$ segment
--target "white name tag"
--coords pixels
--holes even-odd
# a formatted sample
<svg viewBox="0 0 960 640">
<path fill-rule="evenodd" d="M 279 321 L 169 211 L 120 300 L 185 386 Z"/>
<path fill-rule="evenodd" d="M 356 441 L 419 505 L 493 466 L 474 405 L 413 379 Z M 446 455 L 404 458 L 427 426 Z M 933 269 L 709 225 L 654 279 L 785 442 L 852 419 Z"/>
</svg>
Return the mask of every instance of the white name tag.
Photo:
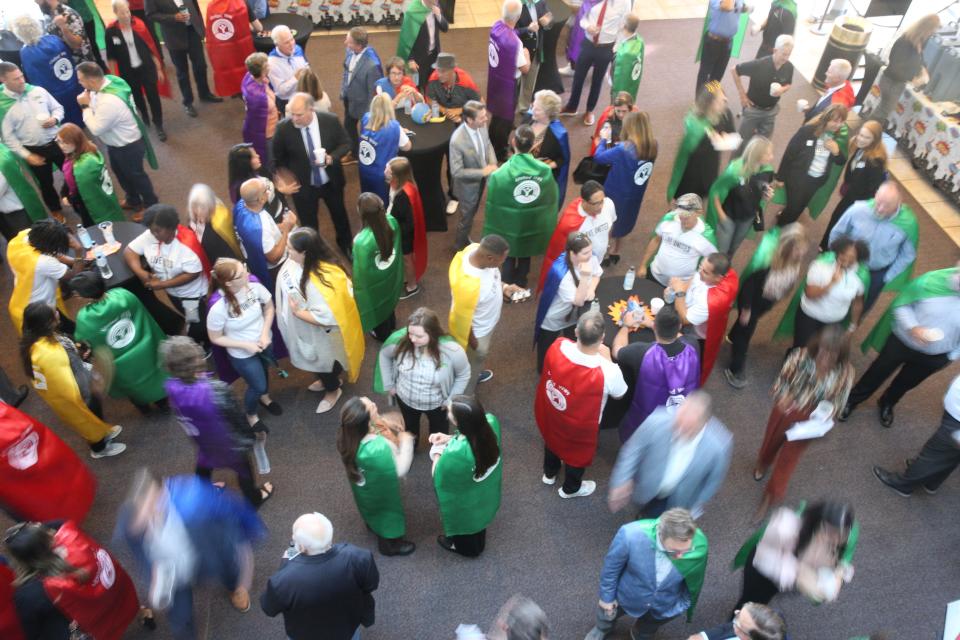
<svg viewBox="0 0 960 640">
<path fill-rule="evenodd" d="M 814 141 L 813 140 L 809 140 L 806 142 L 806 146 L 812 146 L 814 145 Z"/>
<path fill-rule="evenodd" d="M 860 169 L 864 168 L 866 163 L 864 162 L 866 161 L 861 161 L 857 163 L 856 162 L 855 168 Z"/>
</svg>

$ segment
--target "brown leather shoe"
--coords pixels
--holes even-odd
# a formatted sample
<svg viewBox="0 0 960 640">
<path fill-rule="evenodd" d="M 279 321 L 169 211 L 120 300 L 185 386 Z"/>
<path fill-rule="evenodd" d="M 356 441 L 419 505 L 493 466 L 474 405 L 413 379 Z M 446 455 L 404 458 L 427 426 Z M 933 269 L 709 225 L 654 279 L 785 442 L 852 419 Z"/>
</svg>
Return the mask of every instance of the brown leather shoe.
<svg viewBox="0 0 960 640">
<path fill-rule="evenodd" d="M 138 208 L 138 205 L 133 205 L 130 203 L 125 199 L 120 202 L 120 205 L 121 209 L 126 210 L 134 210 Z"/>
<path fill-rule="evenodd" d="M 133 210 L 130 216 L 131 221 L 137 223 L 141 223 L 143 219 L 144 212 L 144 208 L 142 206 Z"/>
<path fill-rule="evenodd" d="M 244 588 L 240 587 L 233 591 L 230 597 L 231 605 L 240 612 L 247 612 L 250 608 L 250 596 L 248 591 Z"/>
</svg>

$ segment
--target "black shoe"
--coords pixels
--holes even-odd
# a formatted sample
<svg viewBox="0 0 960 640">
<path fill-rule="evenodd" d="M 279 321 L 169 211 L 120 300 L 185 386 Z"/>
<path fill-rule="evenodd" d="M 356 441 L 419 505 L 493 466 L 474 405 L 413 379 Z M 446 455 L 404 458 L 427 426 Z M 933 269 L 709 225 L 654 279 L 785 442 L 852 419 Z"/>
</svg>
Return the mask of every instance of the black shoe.
<svg viewBox="0 0 960 640">
<path fill-rule="evenodd" d="M 601 262 L 601 266 L 605 268 L 614 265 L 618 264 L 620 260 L 620 256 L 617 254 L 608 254 Z"/>
<path fill-rule="evenodd" d="M 380 538 L 378 546 L 380 553 L 385 556 L 404 556 L 412 554 L 417 546 L 414 543 L 400 538 L 390 539 Z"/>
<path fill-rule="evenodd" d="M 939 486 L 935 488 L 932 488 L 925 484 L 921 485 L 925 492 L 930 495 L 936 495 L 939 490 Z"/>
<path fill-rule="evenodd" d="M 223 98 L 216 96 L 212 94 L 208 94 L 199 96 L 200 102 L 211 103 L 221 103 L 224 101 Z"/>
<path fill-rule="evenodd" d="M 168 137 L 165 131 L 162 127 L 159 126 L 155 129 L 157 129 L 157 138 L 162 142 L 163 142 L 167 141 Z"/>
<path fill-rule="evenodd" d="M 457 552 L 454 543 L 447 537 L 443 535 L 439 535 L 437 538 L 437 543 L 444 549 L 455 553 Z"/>
<path fill-rule="evenodd" d="M 260 400 L 259 404 L 265 408 L 270 414 L 275 416 L 279 416 L 283 414 L 282 408 L 276 401 L 272 401 L 268 404 Z"/>
<path fill-rule="evenodd" d="M 884 405 L 878 402 L 881 425 L 886 428 L 890 428 L 893 426 L 894 418 L 893 405 Z"/>
<path fill-rule="evenodd" d="M 190 104 L 183 107 L 185 112 L 189 117 L 196 118 L 198 114 L 195 108 Z"/>
<path fill-rule="evenodd" d="M 13 400 L 12 405 L 14 408 L 18 408 L 26 398 L 29 392 L 29 387 L 26 385 L 21 385 L 18 389 L 17 396 Z"/>
<path fill-rule="evenodd" d="M 851 414 L 855 407 L 851 403 L 847 402 L 839 414 L 838 413 L 837 420 L 840 422 L 847 422 Z"/>
<path fill-rule="evenodd" d="M 877 466 L 873 466 L 873 472 L 877 479 L 900 496 L 908 498 L 912 495 L 912 491 L 906 491 L 902 489 L 897 485 L 895 479 L 897 474 L 893 474 Z"/>
</svg>

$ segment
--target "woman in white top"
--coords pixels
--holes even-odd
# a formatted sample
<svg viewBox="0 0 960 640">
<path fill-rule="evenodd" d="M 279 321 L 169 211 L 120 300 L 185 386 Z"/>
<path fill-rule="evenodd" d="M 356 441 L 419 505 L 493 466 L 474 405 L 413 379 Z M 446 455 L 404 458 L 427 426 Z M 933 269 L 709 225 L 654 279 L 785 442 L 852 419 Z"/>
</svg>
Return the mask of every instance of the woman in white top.
<svg viewBox="0 0 960 640">
<path fill-rule="evenodd" d="M 535 328 L 535 338 L 537 353 L 537 372 L 541 370 L 547 350 L 559 336 L 574 338 L 574 329 L 579 315 L 578 310 L 595 298 L 596 289 L 603 271 L 595 254 L 589 235 L 575 230 L 568 235 L 564 253 L 556 259 L 547 276 L 538 306 Z"/>
<path fill-rule="evenodd" d="M 469 383 L 471 370 L 464 349 L 444 332 L 436 312 L 421 306 L 410 315 L 406 327 L 396 332 L 388 338 L 379 354 L 378 369 L 383 390 L 396 400 L 404 420 L 406 430 L 415 436 L 419 435 L 421 415 L 426 413 L 430 434 L 447 432 L 447 404 L 452 396 L 463 393 Z"/>
<path fill-rule="evenodd" d="M 823 326 L 850 320 L 849 330 L 853 332 L 862 314 L 865 286 L 858 273 L 861 264 L 865 264 L 869 257 L 869 250 L 865 242 L 841 235 L 831 244 L 832 260 L 829 253 L 814 261 L 808 269 L 805 287 L 795 317 L 793 348 L 803 347 Z"/>
<path fill-rule="evenodd" d="M 210 308 L 207 315 L 207 329 L 211 342 L 226 349 L 229 360 L 234 369 L 248 384 L 244 397 L 244 410 L 248 421 L 253 427 L 259 420 L 257 414 L 258 404 L 262 404 L 272 415 L 282 415 L 281 406 L 271 399 L 268 392 L 267 362 L 273 359 L 271 349 L 272 338 L 271 327 L 275 312 L 271 294 L 262 284 L 250 281 L 246 266 L 238 260 L 222 258 L 213 266 L 213 288 L 223 295 Z"/>
</svg>

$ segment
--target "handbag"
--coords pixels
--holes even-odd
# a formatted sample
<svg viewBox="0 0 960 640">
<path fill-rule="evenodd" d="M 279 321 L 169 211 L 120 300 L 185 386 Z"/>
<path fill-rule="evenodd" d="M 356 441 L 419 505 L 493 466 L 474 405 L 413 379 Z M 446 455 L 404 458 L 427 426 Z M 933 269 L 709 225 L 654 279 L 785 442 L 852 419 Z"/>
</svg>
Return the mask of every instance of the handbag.
<svg viewBox="0 0 960 640">
<path fill-rule="evenodd" d="M 582 158 L 573 172 L 573 181 L 577 184 L 583 184 L 589 180 L 594 180 L 602 184 L 605 182 L 611 168 L 610 165 L 604 165 L 595 162 L 592 155 Z"/>
</svg>

